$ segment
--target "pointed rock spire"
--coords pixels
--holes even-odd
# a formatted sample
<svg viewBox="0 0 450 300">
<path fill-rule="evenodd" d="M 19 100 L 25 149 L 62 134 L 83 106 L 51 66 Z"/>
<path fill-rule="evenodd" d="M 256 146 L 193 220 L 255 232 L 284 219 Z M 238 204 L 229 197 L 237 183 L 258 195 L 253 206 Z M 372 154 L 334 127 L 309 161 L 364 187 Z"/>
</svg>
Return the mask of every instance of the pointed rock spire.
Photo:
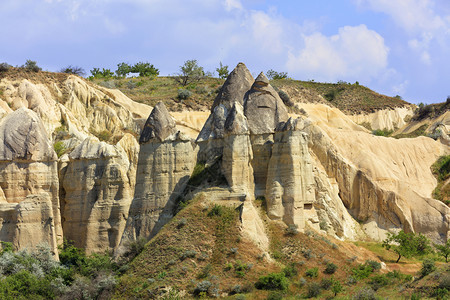
<svg viewBox="0 0 450 300">
<path fill-rule="evenodd" d="M 244 63 L 238 63 L 234 70 L 230 73 L 222 87 L 219 93 L 215 99 L 212 107 L 210 112 L 213 112 L 215 107 L 219 106 L 221 104 L 225 106 L 229 111 L 233 106 L 234 102 L 238 102 L 243 105 L 243 100 L 245 95 L 247 91 L 249 91 L 254 81 L 254 79 L 250 72 L 247 68 Z"/>
<path fill-rule="evenodd" d="M 160 101 L 154 108 L 151 113 L 146 122 L 142 131 L 139 141 L 140 144 L 148 142 L 152 139 L 157 138 L 162 142 L 168 137 L 176 133 L 176 124 L 174 120 L 170 115 L 165 105 Z"/>
</svg>

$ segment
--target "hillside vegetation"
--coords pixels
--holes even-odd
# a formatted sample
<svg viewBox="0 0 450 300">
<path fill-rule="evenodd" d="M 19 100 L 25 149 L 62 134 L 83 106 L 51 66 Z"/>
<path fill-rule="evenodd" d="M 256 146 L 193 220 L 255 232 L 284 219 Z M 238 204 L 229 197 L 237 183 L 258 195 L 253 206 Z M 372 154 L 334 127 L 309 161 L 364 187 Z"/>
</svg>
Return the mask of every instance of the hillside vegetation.
<svg viewBox="0 0 450 300">
<path fill-rule="evenodd" d="M 110 88 L 116 88 L 120 90 L 132 100 L 154 106 L 158 101 L 163 101 L 168 108 L 173 111 L 180 111 L 184 109 L 199 110 L 208 110 L 214 99 L 218 93 L 221 86 L 225 80 L 217 78 L 205 77 L 197 82 L 189 84 L 185 87 L 181 87 L 172 77 L 160 77 L 152 78 L 139 77 L 135 78 L 129 78 L 93 79 L 94 83 Z M 398 98 L 385 96 L 377 93 L 364 86 L 358 84 L 338 83 L 320 83 L 287 79 L 271 80 L 271 85 L 279 91 L 285 92 L 294 102 L 300 100 L 298 94 L 302 94 L 303 101 L 314 103 L 319 102 L 327 103 L 338 108 L 343 112 L 351 114 L 365 112 L 369 113 L 382 109 L 401 107 L 410 104 Z M 186 93 L 187 97 L 183 96 L 184 90 Z"/>
</svg>

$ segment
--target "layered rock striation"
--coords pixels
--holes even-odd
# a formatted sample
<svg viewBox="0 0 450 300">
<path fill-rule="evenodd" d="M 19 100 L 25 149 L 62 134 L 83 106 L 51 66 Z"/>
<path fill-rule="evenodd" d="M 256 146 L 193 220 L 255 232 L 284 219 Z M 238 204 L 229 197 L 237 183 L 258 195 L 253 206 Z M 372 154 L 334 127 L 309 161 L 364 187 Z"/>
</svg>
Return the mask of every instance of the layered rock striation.
<svg viewBox="0 0 450 300">
<path fill-rule="evenodd" d="M 129 208 L 133 197 L 136 167 L 131 158 L 120 145 L 111 145 L 99 141 L 95 136 L 86 139 L 68 155 L 68 160 L 61 166 L 60 173 L 62 182 L 61 199 L 61 206 L 63 221 L 64 238 L 74 242 L 75 246 L 84 248 L 88 252 L 100 252 L 117 248 L 119 244 L 127 221 Z M 134 144 L 128 145 L 127 150 L 132 152 L 132 148 L 139 149 L 137 142 L 133 139 Z"/>
<path fill-rule="evenodd" d="M 148 239 L 155 235 L 161 227 L 172 218 L 177 199 L 185 188 L 196 162 L 196 151 L 195 146 L 190 139 L 176 129 L 176 124 L 161 101 L 156 105 L 148 118 L 140 138 L 140 149 L 137 169 L 135 194 L 130 208 L 125 231 L 121 242 L 143 238 Z"/>
<path fill-rule="evenodd" d="M 47 133 L 41 120 L 36 113 L 26 108 L 21 108 L 9 114 L 1 120 L 0 127 L 0 216 L 1 220 L 0 240 L 12 242 L 14 247 L 18 249 L 33 247 L 43 242 L 48 244 L 57 256 L 57 242 L 62 240 L 62 233 L 59 200 L 59 187 L 57 165 L 57 157 L 50 142 L 47 137 Z"/>
</svg>

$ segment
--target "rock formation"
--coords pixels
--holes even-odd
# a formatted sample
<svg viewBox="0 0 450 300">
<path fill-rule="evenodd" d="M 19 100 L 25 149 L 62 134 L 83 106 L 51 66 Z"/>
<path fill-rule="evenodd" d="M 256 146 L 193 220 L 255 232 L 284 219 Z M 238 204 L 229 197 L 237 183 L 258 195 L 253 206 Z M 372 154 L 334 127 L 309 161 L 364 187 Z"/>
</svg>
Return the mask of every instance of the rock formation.
<svg viewBox="0 0 450 300">
<path fill-rule="evenodd" d="M 43 124 L 37 114 L 27 108 L 21 108 L 9 114 L 0 121 L 0 217 L 2 218 L 0 234 L 0 240 L 12 242 L 14 247 L 18 249 L 35 246 L 43 242 L 48 243 L 52 250 L 56 253 L 57 242 L 62 240 L 62 234 L 58 193 L 58 186 L 57 158 L 52 146 L 49 141 Z"/>
<path fill-rule="evenodd" d="M 69 160 L 60 172 L 63 188 L 61 197 L 64 235 L 66 239 L 74 241 L 76 246 L 84 248 L 88 252 L 99 252 L 114 249 L 119 245 L 128 215 L 128 211 L 132 200 L 134 188 L 135 176 L 130 170 L 135 170 L 126 152 L 119 146 L 108 145 L 104 142 L 100 142 L 97 138 L 91 137 L 86 139 L 69 154 Z"/>
<path fill-rule="evenodd" d="M 253 183 L 253 170 L 251 164 L 253 156 L 249 135 L 247 120 L 243 112 L 243 107 L 239 102 L 235 102 L 228 116 L 224 125 L 225 129 L 224 146 L 223 150 L 222 167 L 223 172 L 232 191 L 245 195 L 249 194 L 251 195 L 254 188 Z"/>
<path fill-rule="evenodd" d="M 304 210 L 304 206 L 311 206 L 315 200 L 315 191 L 314 187 L 315 183 L 313 176 L 311 161 L 308 148 L 308 135 L 302 131 L 304 122 L 300 119 L 294 119 L 290 118 L 286 123 L 280 123 L 274 138 L 274 143 L 271 156 L 268 167 L 268 174 L 266 188 L 267 214 L 270 218 L 282 220 L 287 224 L 295 224 L 302 231 L 305 225 Z"/>
<path fill-rule="evenodd" d="M 146 123 L 140 138 L 140 149 L 137 169 L 135 194 L 129 211 L 129 215 L 122 241 L 135 240 L 141 237 L 149 239 L 165 224 L 172 218 L 177 198 L 184 189 L 195 165 L 196 161 L 195 147 L 189 138 L 176 130 L 175 122 L 169 114 L 164 104 L 160 102 L 155 106 Z"/>
<path fill-rule="evenodd" d="M 214 112 L 215 107 L 220 105 L 224 105 L 227 110 L 231 110 L 235 102 L 237 102 L 244 106 L 244 98 L 245 94 L 249 91 L 251 87 L 254 82 L 254 79 L 250 72 L 247 68 L 244 63 L 238 63 L 234 70 L 229 74 L 219 93 L 215 99 L 210 112 Z"/>
<path fill-rule="evenodd" d="M 237 102 L 243 105 L 245 95 L 250 89 L 254 81 L 252 76 L 249 71 L 243 63 L 239 63 L 234 70 L 230 73 L 215 100 L 211 109 L 211 113 L 199 134 L 196 140 L 199 146 L 199 161 L 210 161 L 222 156 L 224 131 L 225 122 L 230 111 L 236 102 Z"/>
<path fill-rule="evenodd" d="M 275 90 L 271 87 L 267 78 L 263 73 L 260 73 L 249 91 L 246 95 L 244 101 L 244 113 L 248 120 L 249 129 L 251 134 L 251 141 L 254 157 L 252 164 L 254 170 L 255 190 L 256 196 L 264 196 L 266 187 L 268 164 L 270 159 L 273 142 L 273 134 L 277 125 L 281 122 L 286 122 L 288 118 L 287 110 L 285 106 Z"/>
</svg>

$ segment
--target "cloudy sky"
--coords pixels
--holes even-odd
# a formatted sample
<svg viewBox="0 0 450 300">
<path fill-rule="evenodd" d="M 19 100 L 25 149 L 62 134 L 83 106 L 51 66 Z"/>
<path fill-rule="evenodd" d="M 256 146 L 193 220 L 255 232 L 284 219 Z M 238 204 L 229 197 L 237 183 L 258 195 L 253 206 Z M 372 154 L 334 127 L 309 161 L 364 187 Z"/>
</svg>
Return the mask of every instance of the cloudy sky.
<svg viewBox="0 0 450 300">
<path fill-rule="evenodd" d="M 21 65 L 28 59 L 34 60 L 46 70 L 55 71 L 67 65 L 77 65 L 88 71 L 95 67 L 116 69 L 119 62 L 134 63 L 147 60 L 160 69 L 161 75 L 175 74 L 184 61 L 195 58 L 207 71 L 214 71 L 220 62 L 233 68 L 240 61 L 244 62 L 253 74 L 270 69 L 287 72 L 293 79 L 333 82 L 341 80 L 363 84 L 381 93 L 393 96 L 400 95 L 407 101 L 428 103 L 445 101 L 450 92 L 450 1 L 446 0 L 290 0 L 43 0 L 0 0 L 0 35 L 2 42 L 0 48 L 0 62 L 7 62 L 12 65 Z"/>
</svg>

